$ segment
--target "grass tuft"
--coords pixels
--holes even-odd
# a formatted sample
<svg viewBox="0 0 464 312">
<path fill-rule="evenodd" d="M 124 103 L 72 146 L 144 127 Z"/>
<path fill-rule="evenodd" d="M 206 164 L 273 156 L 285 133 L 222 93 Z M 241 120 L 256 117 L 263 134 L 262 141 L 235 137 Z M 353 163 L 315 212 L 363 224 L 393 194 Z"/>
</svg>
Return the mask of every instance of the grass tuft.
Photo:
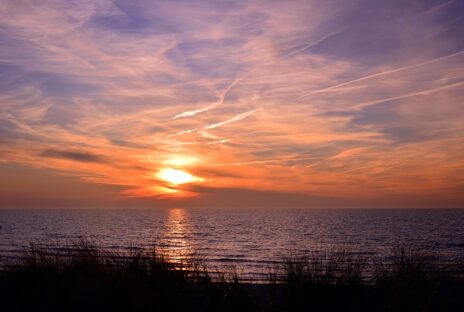
<svg viewBox="0 0 464 312">
<path fill-rule="evenodd" d="M 180 266 L 161 255 L 155 249 L 149 252 L 135 248 L 127 252 L 115 252 L 98 248 L 83 239 L 60 248 L 43 248 L 31 245 L 18 260 L 2 263 L 0 274 L 0 295 L 2 311 L 459 311 L 464 305 L 464 282 L 459 268 L 440 265 L 436 257 L 401 247 L 394 251 L 389 258 L 383 261 L 370 261 L 347 249 L 311 253 L 302 257 L 291 257 L 272 269 L 273 273 L 266 284 L 251 284 L 242 282 L 235 267 L 228 272 L 211 273 L 202 261 L 187 261 Z"/>
</svg>

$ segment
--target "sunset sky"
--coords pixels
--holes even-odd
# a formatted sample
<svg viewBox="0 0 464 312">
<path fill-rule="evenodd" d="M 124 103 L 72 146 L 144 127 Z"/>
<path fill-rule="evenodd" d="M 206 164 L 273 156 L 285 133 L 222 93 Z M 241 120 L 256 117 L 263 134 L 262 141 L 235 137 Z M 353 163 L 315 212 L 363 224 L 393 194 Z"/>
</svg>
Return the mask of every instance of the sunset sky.
<svg viewBox="0 0 464 312">
<path fill-rule="evenodd" d="M 413 0 L 395 1 L 376 0 L 280 1 L 162 1 L 134 0 L 45 1 L 1 0 L 0 8 L 0 208 L 46 207 L 264 207 L 464 207 L 464 1 Z"/>
</svg>

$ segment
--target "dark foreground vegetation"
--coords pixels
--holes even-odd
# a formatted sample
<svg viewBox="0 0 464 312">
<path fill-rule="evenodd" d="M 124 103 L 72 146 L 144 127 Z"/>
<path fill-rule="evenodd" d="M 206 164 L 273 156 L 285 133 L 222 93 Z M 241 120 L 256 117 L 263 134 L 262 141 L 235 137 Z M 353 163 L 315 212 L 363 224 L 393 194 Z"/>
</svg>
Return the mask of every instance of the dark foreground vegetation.
<svg viewBox="0 0 464 312">
<path fill-rule="evenodd" d="M 313 257 L 291 259 L 271 269 L 268 284 L 242 283 L 235 273 L 213 275 L 200 263 L 188 263 L 181 268 L 154 252 L 148 253 L 140 251 L 122 255 L 100 250 L 87 243 L 81 242 L 58 254 L 52 250 L 30 247 L 20 259 L 15 261 L 3 261 L 0 273 L 0 311 L 7 311 L 461 311 L 464 306 L 464 281 L 460 269 L 441 266 L 433 258 L 400 248 L 388 261 L 377 263 L 358 257 L 347 251 L 329 252 Z"/>
</svg>

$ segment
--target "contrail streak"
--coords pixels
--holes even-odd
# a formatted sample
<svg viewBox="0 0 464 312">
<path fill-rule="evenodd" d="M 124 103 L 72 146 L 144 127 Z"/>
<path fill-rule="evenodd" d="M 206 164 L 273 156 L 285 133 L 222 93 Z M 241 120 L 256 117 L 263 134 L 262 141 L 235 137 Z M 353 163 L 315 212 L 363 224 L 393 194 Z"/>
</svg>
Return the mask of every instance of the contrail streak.
<svg viewBox="0 0 464 312">
<path fill-rule="evenodd" d="M 223 139 L 219 140 L 207 143 L 207 145 L 220 144 L 224 144 L 230 141 L 229 139 Z"/>
<path fill-rule="evenodd" d="M 196 128 L 192 129 L 186 130 L 176 133 L 166 136 L 166 138 L 170 138 L 172 137 L 181 135 L 190 133 L 198 131 L 198 129 Z"/>
<path fill-rule="evenodd" d="M 298 157 L 296 158 L 286 158 L 274 159 L 262 160 L 243 162 L 228 163 L 220 164 L 214 164 L 210 166 L 230 166 L 247 165 L 252 164 L 271 163 L 277 163 L 289 161 L 304 160 L 319 159 L 315 157 Z"/>
<path fill-rule="evenodd" d="M 187 111 L 179 114 L 173 117 L 172 119 L 176 119 L 181 118 L 190 117 L 200 113 L 208 111 L 217 107 L 223 104 L 226 96 L 229 91 L 240 81 L 240 79 L 236 79 L 227 87 L 219 97 L 218 101 L 201 109 L 191 111 Z"/>
<path fill-rule="evenodd" d="M 239 114 L 229 119 L 222 122 L 221 122 L 207 126 L 204 127 L 204 129 L 213 129 L 227 124 L 241 120 L 246 118 L 258 110 L 259 109 L 255 109 L 253 110 Z"/>
<path fill-rule="evenodd" d="M 360 109 L 373 105 L 389 101 L 397 100 L 412 97 L 421 95 L 425 95 L 443 90 L 455 87 L 464 84 L 464 82 L 458 82 L 452 84 L 435 88 L 417 92 L 402 95 L 373 101 L 356 104 L 354 107 L 358 109 Z"/>
<path fill-rule="evenodd" d="M 301 95 L 300 98 L 303 98 L 307 96 L 319 93 L 327 92 L 327 91 L 354 83 L 366 80 L 377 77 L 407 70 L 412 69 L 437 62 L 460 55 L 464 54 L 464 50 L 457 52 L 441 57 L 430 60 L 420 63 L 408 66 L 398 68 L 377 73 L 362 77 L 342 83 L 329 87 L 318 90 L 305 94 Z"/>
<path fill-rule="evenodd" d="M 169 135 L 165 137 L 167 139 L 172 137 L 190 133 L 196 132 L 202 129 L 214 129 L 224 125 L 238 121 L 239 121 L 246 118 L 255 112 L 260 109 L 255 109 L 250 111 L 239 114 L 231 118 L 221 122 L 202 127 L 203 128 L 195 128 L 183 131 Z M 202 135 L 205 136 L 204 132 Z"/>
<path fill-rule="evenodd" d="M 298 49 L 291 52 L 284 56 L 284 58 L 287 58 L 297 54 L 303 52 L 303 51 L 315 46 L 329 38 L 341 32 L 342 30 L 342 29 L 331 33 L 323 37 L 316 41 L 306 45 Z"/>
</svg>

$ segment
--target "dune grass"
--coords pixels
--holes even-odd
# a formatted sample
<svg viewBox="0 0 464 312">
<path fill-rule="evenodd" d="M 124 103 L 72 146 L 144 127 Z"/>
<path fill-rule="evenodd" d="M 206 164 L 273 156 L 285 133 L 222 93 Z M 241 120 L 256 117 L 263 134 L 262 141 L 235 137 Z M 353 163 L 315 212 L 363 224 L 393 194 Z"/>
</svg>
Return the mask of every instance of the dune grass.
<svg viewBox="0 0 464 312">
<path fill-rule="evenodd" d="M 238 283 L 231 281 L 224 275 L 223 282 L 213 283 L 208 271 L 199 263 L 189 263 L 180 268 L 154 251 L 150 252 L 135 250 L 129 254 L 110 252 L 101 250 L 86 242 L 78 242 L 58 253 L 48 249 L 42 249 L 31 246 L 19 260 L 5 264 L 0 280 L 0 289 L 3 298 L 2 303 L 6 311 L 20 310 L 25 311 L 170 311 L 214 311 L 218 310 L 233 311 L 240 309 L 242 304 L 246 304 L 246 297 L 242 298 L 238 289 Z"/>
<path fill-rule="evenodd" d="M 213 274 L 200 262 L 190 261 L 180 266 L 171 262 L 155 251 L 148 252 L 136 249 L 128 253 L 109 252 L 95 247 L 84 240 L 58 250 L 30 247 L 19 260 L 4 262 L 0 274 L 1 311 L 460 311 L 464 305 L 464 282 L 459 269 L 440 266 L 435 258 L 403 248 L 398 249 L 389 259 L 380 262 L 358 256 L 349 250 L 332 251 L 291 258 L 272 268 L 268 283 L 259 285 L 243 283 L 234 269 L 228 273 Z"/>
<path fill-rule="evenodd" d="M 280 279 L 282 289 L 281 296 L 274 305 L 275 310 L 300 311 L 462 311 L 464 304 L 464 280 L 461 274 L 462 270 L 456 266 L 450 267 L 440 265 L 436 258 L 430 255 L 414 251 L 404 247 L 400 247 L 392 252 L 391 256 L 387 259 L 382 261 L 376 261 L 359 256 L 348 250 L 327 252 L 317 256 L 291 259 L 284 263 L 280 268 Z"/>
</svg>

